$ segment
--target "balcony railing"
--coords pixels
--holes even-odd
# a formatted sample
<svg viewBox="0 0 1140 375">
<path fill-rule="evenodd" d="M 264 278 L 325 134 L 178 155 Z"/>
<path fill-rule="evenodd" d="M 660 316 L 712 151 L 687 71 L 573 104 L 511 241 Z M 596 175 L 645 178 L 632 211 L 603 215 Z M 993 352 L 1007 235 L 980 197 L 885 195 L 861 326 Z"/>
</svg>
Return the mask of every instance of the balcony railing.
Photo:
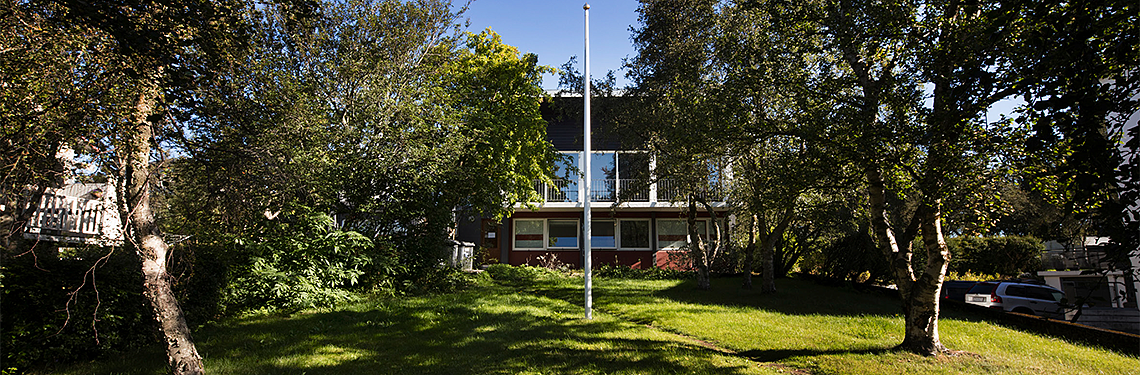
<svg viewBox="0 0 1140 375">
<path fill-rule="evenodd" d="M 540 183 L 536 183 L 536 189 L 544 198 L 548 202 L 578 202 L 579 192 L 577 181 L 561 179 L 556 179 L 552 185 Z"/>
<path fill-rule="evenodd" d="M 643 181 L 635 179 L 620 179 L 618 182 L 620 197 L 623 201 L 638 202 L 650 202 L 650 187 Z"/>
<path fill-rule="evenodd" d="M 657 189 L 657 201 L 684 201 L 688 199 L 687 194 L 692 188 L 680 181 L 674 180 L 660 180 L 656 185 Z M 720 202 L 726 200 L 726 190 L 722 184 L 713 182 L 694 193 L 696 196 L 708 202 Z"/>
<path fill-rule="evenodd" d="M 27 225 L 28 233 L 53 233 L 65 236 L 82 237 L 95 237 L 101 235 L 101 227 L 105 210 L 101 201 L 69 196 L 49 194 L 43 194 L 39 206 Z"/>
<path fill-rule="evenodd" d="M 592 202 L 661 202 L 682 201 L 686 199 L 685 195 L 688 189 L 678 181 L 670 180 L 661 180 L 654 184 L 646 184 L 644 180 L 630 179 L 592 179 L 589 196 Z M 580 187 L 577 180 L 556 179 L 552 185 L 536 183 L 535 188 L 544 198 L 546 202 L 579 203 Z M 725 199 L 724 189 L 719 185 L 713 184 L 697 193 L 699 197 L 710 202 L 721 202 Z M 653 190 L 657 191 L 654 199 Z"/>
<path fill-rule="evenodd" d="M 1101 269 L 1108 269 L 1112 268 L 1112 262 L 1105 261 L 1106 253 L 1102 248 L 1096 247 L 1095 248 L 1064 250 L 1043 251 L 1041 258 L 1041 270 L 1078 270 Z"/>
</svg>

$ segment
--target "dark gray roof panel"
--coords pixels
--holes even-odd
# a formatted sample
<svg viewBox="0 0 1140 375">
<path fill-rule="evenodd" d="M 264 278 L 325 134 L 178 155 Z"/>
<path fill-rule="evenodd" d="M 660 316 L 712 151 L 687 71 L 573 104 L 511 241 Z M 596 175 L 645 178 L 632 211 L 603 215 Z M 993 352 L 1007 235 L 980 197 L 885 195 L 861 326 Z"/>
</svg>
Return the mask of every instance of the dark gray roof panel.
<svg viewBox="0 0 1140 375">
<path fill-rule="evenodd" d="M 583 151 L 583 136 L 584 128 L 583 121 L 582 98 L 578 98 L 552 98 L 552 101 L 545 101 L 542 106 L 542 117 L 548 121 L 547 138 L 558 151 Z M 607 122 L 599 120 L 595 114 L 591 126 L 592 150 L 622 150 L 621 142 L 610 134 Z M 596 104 L 592 103 L 592 111 Z"/>
</svg>

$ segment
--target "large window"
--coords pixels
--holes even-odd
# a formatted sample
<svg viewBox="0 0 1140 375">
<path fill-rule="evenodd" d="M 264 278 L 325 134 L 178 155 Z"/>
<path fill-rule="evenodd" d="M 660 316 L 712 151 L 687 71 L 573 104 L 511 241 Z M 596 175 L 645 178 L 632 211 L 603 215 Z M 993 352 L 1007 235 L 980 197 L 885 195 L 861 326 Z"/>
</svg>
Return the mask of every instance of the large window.
<svg viewBox="0 0 1140 375">
<path fill-rule="evenodd" d="M 620 220 L 620 247 L 624 249 L 647 249 L 651 248 L 650 241 L 650 229 L 649 220 Z"/>
<path fill-rule="evenodd" d="M 593 201 L 612 201 L 616 199 L 616 193 L 618 173 L 614 152 L 599 152 L 591 154 L 591 171 L 590 175 L 591 181 L 591 192 L 590 196 Z"/>
<path fill-rule="evenodd" d="M 544 242 L 544 220 L 526 220 L 518 219 L 514 221 L 514 247 L 517 249 L 542 249 Z"/>
<path fill-rule="evenodd" d="M 577 219 L 514 219 L 514 249 L 521 250 L 575 249 L 581 247 L 581 221 Z M 649 219 L 603 219 L 592 221 L 591 234 L 591 247 L 597 249 L 646 250 L 652 249 L 651 223 Z M 659 246 L 665 248 L 682 248 L 687 242 L 687 228 L 685 220 L 658 220 Z M 699 223 L 701 233 L 705 232 L 706 220 Z"/>
<path fill-rule="evenodd" d="M 548 221 L 549 227 L 549 248 L 577 248 L 579 244 L 579 228 L 578 220 L 552 220 Z"/>
<path fill-rule="evenodd" d="M 547 194 L 546 200 L 552 202 L 577 202 L 579 190 L 578 185 L 580 179 L 579 170 L 579 153 L 563 152 L 560 155 L 566 158 L 559 158 L 555 164 L 555 174 L 554 185 L 549 187 Z"/>
<path fill-rule="evenodd" d="M 658 249 L 675 249 L 683 247 L 688 244 L 688 235 L 687 220 L 673 219 L 659 219 L 657 222 L 658 238 Z M 708 240 L 707 233 L 707 221 L 703 220 L 698 220 L 697 225 L 697 231 L 704 239 Z"/>
<path fill-rule="evenodd" d="M 601 221 L 592 221 L 591 228 L 591 248 L 616 248 L 617 246 L 615 232 L 615 223 L 612 221 L 605 220 Z"/>
</svg>

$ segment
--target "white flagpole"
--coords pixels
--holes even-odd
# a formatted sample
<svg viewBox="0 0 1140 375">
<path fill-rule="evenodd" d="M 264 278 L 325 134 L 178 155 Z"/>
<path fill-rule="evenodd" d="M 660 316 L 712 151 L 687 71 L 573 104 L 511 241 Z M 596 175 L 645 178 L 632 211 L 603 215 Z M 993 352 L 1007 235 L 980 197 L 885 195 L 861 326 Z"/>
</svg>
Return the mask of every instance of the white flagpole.
<svg viewBox="0 0 1140 375">
<path fill-rule="evenodd" d="M 584 240 L 582 245 L 584 257 L 585 300 L 584 298 L 585 319 L 592 320 L 592 262 L 591 241 L 592 237 L 591 228 L 591 190 L 590 186 L 591 180 L 590 172 L 591 168 L 591 117 L 589 41 L 589 3 L 583 6 L 585 17 L 585 42 L 584 65 L 584 91 L 583 95 L 584 99 L 584 164 L 583 178 L 584 194 Z"/>
</svg>

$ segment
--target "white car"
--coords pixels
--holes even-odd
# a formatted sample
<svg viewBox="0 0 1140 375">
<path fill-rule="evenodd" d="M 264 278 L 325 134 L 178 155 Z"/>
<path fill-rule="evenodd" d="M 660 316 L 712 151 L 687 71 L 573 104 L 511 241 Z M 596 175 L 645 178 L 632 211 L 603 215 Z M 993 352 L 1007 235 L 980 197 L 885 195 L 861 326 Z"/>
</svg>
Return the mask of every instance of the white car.
<svg viewBox="0 0 1140 375">
<path fill-rule="evenodd" d="M 979 282 L 966 293 L 965 302 L 970 304 L 998 309 L 1009 312 L 1015 312 L 1032 315 L 1064 319 L 1065 307 L 1063 300 L 1065 296 L 1063 292 L 1050 286 L 1011 282 L 991 282 Z"/>
</svg>

